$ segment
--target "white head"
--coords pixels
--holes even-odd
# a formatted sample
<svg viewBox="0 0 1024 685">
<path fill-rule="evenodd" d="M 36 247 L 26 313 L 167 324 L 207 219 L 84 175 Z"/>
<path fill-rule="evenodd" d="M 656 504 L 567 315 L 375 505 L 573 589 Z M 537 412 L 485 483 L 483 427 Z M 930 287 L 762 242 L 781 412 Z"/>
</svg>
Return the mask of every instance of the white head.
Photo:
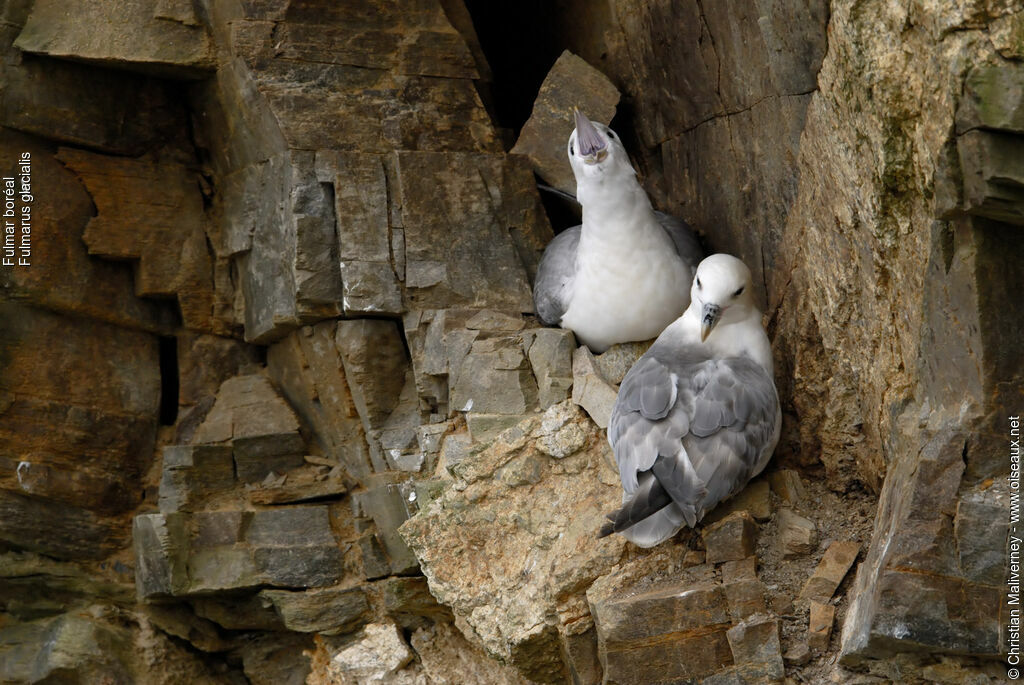
<svg viewBox="0 0 1024 685">
<path fill-rule="evenodd" d="M 759 314 L 753 300 L 751 271 L 742 261 L 730 255 L 719 253 L 705 258 L 698 266 L 691 288 L 691 302 L 688 308 L 699 318 L 701 329 L 701 341 L 705 340 L 716 326 L 742 321 L 754 314 Z"/>
<path fill-rule="evenodd" d="M 569 138 L 567 145 L 567 154 L 576 179 L 579 193 L 579 186 L 586 181 L 601 181 L 607 178 L 615 178 L 624 175 L 635 177 L 635 173 L 626 151 L 617 134 L 608 127 L 600 123 L 591 122 L 578 110 L 574 110 L 575 128 Z"/>
</svg>

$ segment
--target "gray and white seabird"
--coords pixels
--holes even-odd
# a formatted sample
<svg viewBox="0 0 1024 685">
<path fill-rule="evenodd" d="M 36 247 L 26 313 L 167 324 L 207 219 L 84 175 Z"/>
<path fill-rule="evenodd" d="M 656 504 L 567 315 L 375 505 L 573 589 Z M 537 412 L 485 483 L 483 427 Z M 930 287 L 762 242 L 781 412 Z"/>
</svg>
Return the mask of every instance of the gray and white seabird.
<svg viewBox="0 0 1024 685">
<path fill-rule="evenodd" d="M 685 313 L 663 331 L 648 351 L 634 365 L 623 380 L 608 425 L 608 439 L 614 451 L 624 492 L 622 508 L 611 515 L 600 536 L 618 532 L 642 548 L 656 545 L 671 537 L 684 526 L 694 527 L 718 503 L 738 493 L 768 462 L 778 441 L 782 416 L 774 381 L 770 345 L 753 298 L 750 271 L 738 258 L 716 253 L 700 263 L 691 290 L 691 301 Z"/>
<path fill-rule="evenodd" d="M 572 330 L 579 341 L 598 353 L 615 343 L 653 339 L 686 309 L 693 272 L 703 255 L 696 237 L 684 222 L 653 210 L 618 136 L 609 127 L 589 121 L 578 109 L 575 113 L 575 129 L 568 139 L 567 152 L 577 183 L 577 199 L 582 207 L 582 224 L 560 233 L 547 247 L 540 262 L 534 289 L 535 308 L 542 322 Z"/>
</svg>

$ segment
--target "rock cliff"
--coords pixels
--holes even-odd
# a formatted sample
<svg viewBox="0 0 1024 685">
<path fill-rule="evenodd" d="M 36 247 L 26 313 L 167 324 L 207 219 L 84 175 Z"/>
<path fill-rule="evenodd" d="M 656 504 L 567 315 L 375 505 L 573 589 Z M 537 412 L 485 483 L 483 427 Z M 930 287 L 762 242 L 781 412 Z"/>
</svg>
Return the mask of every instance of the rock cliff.
<svg viewBox="0 0 1024 685">
<path fill-rule="evenodd" d="M 64 0 L 0 0 L 0 152 L 6 195 L 0 304 L 0 683 L 494 683 L 1003 682 L 1012 614 L 1007 603 L 1012 417 L 1024 410 L 1024 299 L 1024 0 L 721 0 L 490 3 L 485 0 Z M 617 385 L 645 345 L 623 345 L 596 356 L 533 317 L 530 287 L 543 245 L 574 220 L 572 206 L 538 192 L 535 180 L 572 190 L 564 149 L 573 105 L 618 129 L 656 206 L 690 221 L 711 251 L 732 252 L 750 264 L 771 339 L 784 415 L 783 439 L 767 472 L 697 527 L 650 551 L 595 534 L 621 494 L 604 428 Z"/>
</svg>

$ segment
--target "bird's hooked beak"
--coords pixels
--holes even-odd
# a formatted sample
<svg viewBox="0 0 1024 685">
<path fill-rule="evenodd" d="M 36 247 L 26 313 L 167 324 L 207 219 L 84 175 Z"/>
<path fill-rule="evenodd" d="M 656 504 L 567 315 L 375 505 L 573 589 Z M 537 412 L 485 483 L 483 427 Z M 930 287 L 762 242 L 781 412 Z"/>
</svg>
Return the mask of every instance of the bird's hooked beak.
<svg viewBox="0 0 1024 685">
<path fill-rule="evenodd" d="M 721 315 L 721 307 L 714 304 L 704 304 L 702 308 L 701 321 L 701 341 L 704 342 L 712 330 L 719 322 Z"/>
<path fill-rule="evenodd" d="M 574 116 L 577 135 L 577 143 L 584 162 L 588 164 L 595 164 L 604 160 L 608 153 L 607 143 L 589 120 L 578 109 L 574 109 Z"/>
</svg>

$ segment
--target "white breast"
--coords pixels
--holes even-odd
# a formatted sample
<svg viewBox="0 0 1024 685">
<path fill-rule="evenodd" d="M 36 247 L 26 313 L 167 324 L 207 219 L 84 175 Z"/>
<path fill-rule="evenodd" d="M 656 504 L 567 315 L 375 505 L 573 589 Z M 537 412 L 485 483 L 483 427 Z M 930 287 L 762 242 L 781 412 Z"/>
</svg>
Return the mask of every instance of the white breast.
<svg viewBox="0 0 1024 685">
<path fill-rule="evenodd" d="M 651 214 L 641 215 L 632 225 L 611 227 L 585 223 L 578 250 L 577 269 L 567 309 L 560 324 L 574 331 L 578 339 L 597 353 L 618 342 L 647 340 L 655 337 L 685 310 L 689 302 L 689 291 L 693 274 L 678 256 L 671 241 Z"/>
</svg>

